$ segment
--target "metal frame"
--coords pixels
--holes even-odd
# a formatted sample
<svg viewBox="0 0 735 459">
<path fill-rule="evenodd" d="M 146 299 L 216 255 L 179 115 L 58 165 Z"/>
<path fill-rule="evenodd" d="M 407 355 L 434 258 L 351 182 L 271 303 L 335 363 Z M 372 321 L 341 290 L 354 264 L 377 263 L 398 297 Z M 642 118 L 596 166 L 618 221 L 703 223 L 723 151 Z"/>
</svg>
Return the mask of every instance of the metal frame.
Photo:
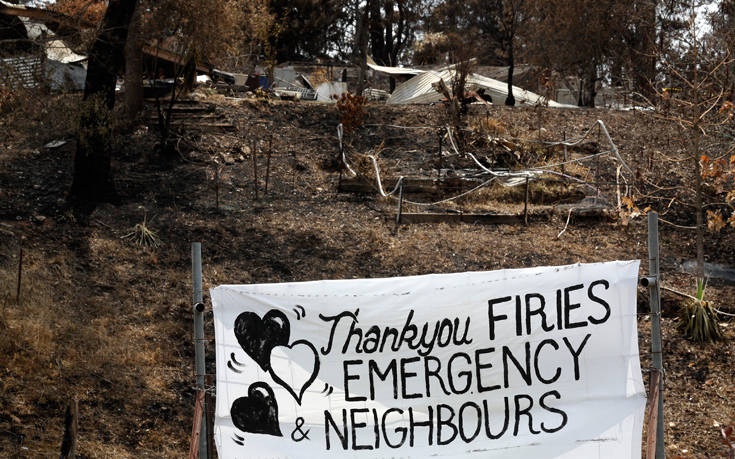
<svg viewBox="0 0 735 459">
<path fill-rule="evenodd" d="M 202 282 L 201 243 L 195 242 L 191 244 L 193 300 L 194 328 L 195 370 L 197 396 L 194 426 L 200 425 L 198 439 L 198 459 L 208 459 L 208 451 L 207 442 L 208 438 L 206 418 L 202 419 L 206 412 L 206 403 L 204 398 L 206 369 L 205 365 L 204 308 L 202 289 Z M 196 432 L 192 439 L 192 446 L 195 446 Z"/>
<path fill-rule="evenodd" d="M 640 279 L 641 285 L 648 288 L 651 308 L 651 343 L 652 365 L 649 393 L 648 433 L 646 445 L 646 458 L 651 459 L 665 459 L 664 438 L 663 381 L 660 289 L 659 251 L 658 230 L 658 214 L 654 212 L 649 212 L 648 218 L 649 276 Z"/>
</svg>

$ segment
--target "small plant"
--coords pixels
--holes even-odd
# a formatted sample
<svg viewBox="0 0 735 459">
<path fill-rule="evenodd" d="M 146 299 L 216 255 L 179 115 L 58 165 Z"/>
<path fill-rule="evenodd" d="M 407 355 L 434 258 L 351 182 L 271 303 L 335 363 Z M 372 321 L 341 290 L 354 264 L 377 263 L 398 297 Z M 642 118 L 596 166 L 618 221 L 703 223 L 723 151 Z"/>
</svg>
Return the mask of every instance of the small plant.
<svg viewBox="0 0 735 459">
<path fill-rule="evenodd" d="M 160 246 L 160 239 L 156 233 L 147 227 L 147 220 L 144 216 L 144 221 L 135 225 L 130 233 L 129 233 L 121 237 L 124 239 L 130 239 L 138 245 L 145 247 L 154 248 Z"/>
<path fill-rule="evenodd" d="M 343 93 L 337 100 L 337 108 L 339 113 L 340 119 L 346 133 L 351 133 L 363 124 L 366 113 L 364 107 L 365 107 L 366 99 L 362 96 L 358 96 L 348 93 Z"/>
<path fill-rule="evenodd" d="M 451 77 L 449 83 L 441 79 L 432 85 L 435 90 L 444 96 L 446 100 L 447 116 L 450 123 L 455 129 L 457 133 L 457 141 L 463 144 L 462 133 L 461 128 L 463 124 L 463 119 L 468 110 L 468 104 L 474 99 L 471 97 L 467 97 L 470 86 L 467 81 L 468 76 L 470 75 L 474 67 L 474 59 L 470 59 L 466 51 L 461 51 L 454 55 L 452 59 L 455 63 L 451 72 Z"/>
<path fill-rule="evenodd" d="M 710 301 L 704 301 L 704 296 L 706 288 L 706 283 L 704 279 L 697 279 L 697 285 L 696 296 L 688 299 L 683 304 L 680 313 L 680 319 L 679 328 L 686 337 L 696 342 L 701 342 L 716 341 L 722 339 L 723 335 L 718 323 L 716 313 Z"/>
</svg>

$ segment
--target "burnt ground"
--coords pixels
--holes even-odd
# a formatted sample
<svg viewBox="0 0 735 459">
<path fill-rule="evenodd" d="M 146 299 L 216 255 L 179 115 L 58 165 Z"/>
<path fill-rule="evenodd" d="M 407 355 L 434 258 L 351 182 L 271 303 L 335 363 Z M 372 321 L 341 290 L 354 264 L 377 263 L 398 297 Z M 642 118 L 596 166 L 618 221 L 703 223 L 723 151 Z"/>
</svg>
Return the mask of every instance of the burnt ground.
<svg viewBox="0 0 735 459">
<path fill-rule="evenodd" d="M 494 225 L 436 223 L 395 226 L 395 201 L 372 193 L 337 192 L 336 127 L 340 118 L 334 105 L 254 100 L 210 98 L 216 118 L 236 127 L 232 130 L 191 128 L 178 144 L 183 158 L 170 166 L 156 162 L 154 130 L 142 124 L 123 131 L 113 166 L 120 202 L 101 205 L 86 218 L 66 209 L 64 195 L 70 186 L 74 145 L 70 131 L 42 129 L 37 119 L 28 129 L 6 130 L 0 151 L 0 436 L 0 455 L 27 457 L 54 456 L 60 451 L 65 407 L 73 399 L 80 401 L 79 457 L 181 457 L 187 452 L 193 412 L 193 362 L 190 266 L 190 242 L 202 241 L 205 290 L 221 283 L 245 283 L 424 274 L 641 258 L 643 273 L 647 272 L 646 218 L 622 219 L 613 211 L 582 219 L 562 207 L 589 195 L 589 188 L 553 182 L 530 184 L 531 223 Z M 636 205 L 657 208 L 665 219 L 680 226 L 692 226 L 690 179 L 678 155 L 687 133 L 646 113 L 472 106 L 469 126 L 485 124 L 483 134 L 461 139 L 487 165 L 517 169 L 525 164 L 554 163 L 564 153 L 519 140 L 576 138 L 601 118 L 622 155 L 634 172 Z M 721 318 L 727 342 L 697 345 L 682 338 L 676 328 L 679 297 L 663 292 L 666 444 L 669 455 L 711 457 L 723 452 L 718 428 L 735 420 L 735 359 L 731 344 L 735 334 L 733 319 Z M 354 167 L 375 183 L 362 152 L 378 154 L 382 174 L 430 177 L 455 176 L 473 165 L 462 157 L 436 157 L 438 127 L 446 123 L 442 106 L 398 107 L 370 104 L 365 126 L 347 136 L 347 156 Z M 695 279 L 681 269 L 682 261 L 694 259 L 694 231 L 662 223 L 660 230 L 663 285 L 692 294 Z M 519 213 L 523 207 L 523 189 L 494 186 L 458 201 L 429 207 L 406 206 L 404 211 Z M 600 184 L 605 199 L 615 201 L 615 162 L 603 156 L 598 162 L 572 166 L 564 172 Z M 706 236 L 707 261 L 732 266 L 735 259 L 735 230 L 729 228 Z M 643 369 L 650 368 L 648 298 L 643 288 L 639 292 L 639 336 Z M 735 312 L 733 284 L 712 278 L 706 294 L 723 311 Z M 594 134 L 583 144 L 568 151 L 577 158 L 608 147 Z M 157 248 L 136 243 L 135 227 L 141 223 L 156 233 Z M 420 202 L 436 201 L 459 191 L 455 189 L 405 197 Z M 257 141 L 258 194 L 253 178 L 252 142 Z M 23 255 L 20 301 L 15 300 L 20 249 Z M 43 148 L 44 143 L 61 137 L 71 141 L 59 148 Z M 270 141 L 272 145 L 267 193 L 263 190 Z M 434 126 L 426 130 L 409 130 L 375 125 Z M 505 138 L 511 151 L 491 139 Z"/>
</svg>

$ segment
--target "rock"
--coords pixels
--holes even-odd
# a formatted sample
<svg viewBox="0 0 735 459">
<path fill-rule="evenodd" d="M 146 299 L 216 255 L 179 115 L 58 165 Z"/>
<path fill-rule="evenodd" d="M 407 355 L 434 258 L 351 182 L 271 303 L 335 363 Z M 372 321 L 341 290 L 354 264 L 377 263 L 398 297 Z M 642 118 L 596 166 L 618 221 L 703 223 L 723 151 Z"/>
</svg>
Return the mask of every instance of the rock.
<svg viewBox="0 0 735 459">
<path fill-rule="evenodd" d="M 33 221 L 39 223 L 43 223 L 46 219 L 46 217 L 42 215 L 34 215 L 33 217 Z"/>
<path fill-rule="evenodd" d="M 64 140 L 54 140 L 44 145 L 44 148 L 53 149 L 57 148 L 66 144 L 68 142 Z"/>
</svg>

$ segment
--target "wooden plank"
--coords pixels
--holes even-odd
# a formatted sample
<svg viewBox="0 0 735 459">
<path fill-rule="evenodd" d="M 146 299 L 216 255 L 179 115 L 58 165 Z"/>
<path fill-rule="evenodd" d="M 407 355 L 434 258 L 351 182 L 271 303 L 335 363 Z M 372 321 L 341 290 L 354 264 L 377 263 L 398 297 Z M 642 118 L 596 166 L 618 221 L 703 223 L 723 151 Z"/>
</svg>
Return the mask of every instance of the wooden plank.
<svg viewBox="0 0 735 459">
<path fill-rule="evenodd" d="M 211 106 L 200 106 L 194 105 L 182 106 L 174 105 L 171 111 L 174 113 L 212 113 L 215 111 L 215 107 L 210 105 Z"/>
<path fill-rule="evenodd" d="M 474 179 L 457 178 L 441 179 L 419 178 L 403 178 L 404 192 L 409 193 L 417 193 L 434 194 L 442 192 L 460 192 L 469 189 L 478 185 L 481 181 Z M 343 179 L 340 187 L 340 191 L 360 193 L 372 193 L 377 191 L 377 185 L 375 181 L 365 177 Z M 388 190 L 393 189 L 399 178 L 389 177 L 382 179 L 383 187 Z"/>
<path fill-rule="evenodd" d="M 646 452 L 646 459 L 655 459 L 656 455 L 657 432 L 658 418 L 658 407 L 660 384 L 660 372 L 656 369 L 652 369 L 649 387 L 649 403 L 647 417 L 647 429 Z"/>
<path fill-rule="evenodd" d="M 186 122 L 181 122 L 173 120 L 170 125 L 173 128 L 185 128 L 190 129 L 211 130 L 234 131 L 238 129 L 233 124 L 227 123 L 208 123 Z M 153 127 L 157 127 L 157 123 L 149 123 L 149 126 Z"/>
<path fill-rule="evenodd" d="M 198 459 L 200 437 L 201 435 L 201 426 L 205 393 L 203 390 L 199 390 L 196 397 L 194 419 L 190 444 L 189 459 Z"/>
<path fill-rule="evenodd" d="M 186 122 L 188 121 L 200 123 L 207 120 L 212 121 L 223 120 L 221 119 L 225 118 L 212 113 L 189 113 L 173 112 L 171 115 L 172 122 Z M 146 120 L 151 121 L 158 121 L 158 115 L 151 113 L 146 118 Z"/>
<path fill-rule="evenodd" d="M 401 224 L 439 223 L 464 223 L 487 224 L 518 224 L 522 222 L 524 218 L 520 215 L 508 214 L 456 214 L 434 213 L 409 213 L 403 212 L 401 215 Z"/>
<path fill-rule="evenodd" d="M 607 220 L 612 218 L 613 214 L 610 209 L 604 208 L 577 208 L 572 205 L 565 205 L 563 206 L 557 206 L 554 208 L 554 212 L 566 218 L 571 208 L 571 217 L 577 222 Z"/>
</svg>

